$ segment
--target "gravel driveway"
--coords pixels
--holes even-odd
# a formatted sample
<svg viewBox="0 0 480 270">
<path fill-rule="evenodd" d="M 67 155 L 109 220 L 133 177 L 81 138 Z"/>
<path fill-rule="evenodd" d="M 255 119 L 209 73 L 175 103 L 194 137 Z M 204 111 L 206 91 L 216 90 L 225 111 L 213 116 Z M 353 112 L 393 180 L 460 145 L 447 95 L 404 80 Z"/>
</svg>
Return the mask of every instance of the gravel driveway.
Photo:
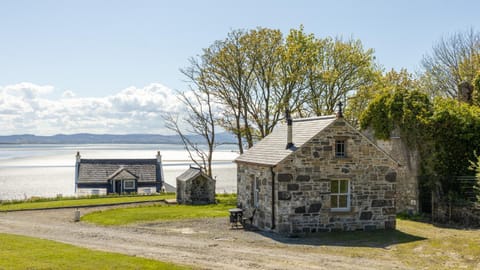
<svg viewBox="0 0 480 270">
<path fill-rule="evenodd" d="M 108 227 L 98 226 L 82 222 L 73 222 L 74 210 L 70 209 L 48 210 L 0 213 L 0 232 L 16 234 L 48 239 L 97 250 L 115 252 L 160 260 L 170 262 L 195 266 L 201 269 L 407 269 L 404 265 L 393 260 L 384 261 L 376 259 L 344 257 L 339 246 L 337 255 L 323 253 L 326 247 L 318 243 L 315 239 L 289 238 L 267 233 L 263 233 L 238 229 L 231 229 L 226 218 L 214 218 L 140 224 L 115 227 Z M 104 207 L 81 208 L 82 214 L 106 208 Z"/>
</svg>

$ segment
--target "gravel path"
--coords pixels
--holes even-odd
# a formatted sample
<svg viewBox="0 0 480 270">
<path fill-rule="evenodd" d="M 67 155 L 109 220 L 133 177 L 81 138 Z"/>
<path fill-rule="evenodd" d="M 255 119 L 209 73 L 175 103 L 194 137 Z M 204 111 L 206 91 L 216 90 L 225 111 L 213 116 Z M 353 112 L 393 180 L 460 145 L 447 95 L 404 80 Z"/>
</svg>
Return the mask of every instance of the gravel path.
<svg viewBox="0 0 480 270">
<path fill-rule="evenodd" d="M 0 232 L 24 235 L 57 241 L 97 250 L 115 252 L 182 264 L 190 265 L 203 269 L 407 269 L 401 263 L 390 260 L 386 261 L 366 258 L 355 258 L 342 256 L 340 247 L 338 255 L 334 255 L 322 253 L 323 246 L 311 239 L 281 237 L 273 234 L 231 229 L 227 222 L 227 218 L 215 218 L 154 223 L 114 227 L 107 227 L 97 226 L 81 222 L 73 223 L 74 209 L 57 209 L 50 210 L 0 213 Z M 105 207 L 94 207 L 81 210 L 82 214 L 107 208 Z"/>
</svg>

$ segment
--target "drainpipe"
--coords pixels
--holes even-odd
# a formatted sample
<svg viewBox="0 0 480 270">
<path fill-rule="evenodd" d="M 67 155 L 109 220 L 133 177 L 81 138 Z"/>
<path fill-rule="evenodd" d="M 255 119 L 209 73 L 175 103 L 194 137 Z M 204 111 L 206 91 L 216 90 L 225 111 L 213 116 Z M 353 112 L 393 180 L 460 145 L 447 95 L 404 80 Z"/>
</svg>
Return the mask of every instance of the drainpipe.
<svg viewBox="0 0 480 270">
<path fill-rule="evenodd" d="M 271 229 L 274 230 L 275 228 L 275 188 L 274 190 L 275 184 L 275 176 L 274 167 L 270 167 L 271 174 L 272 180 L 272 192 L 271 196 L 272 200 L 272 210 L 271 219 L 272 217 L 271 224 L 272 222 Z"/>
<path fill-rule="evenodd" d="M 159 166 L 160 178 L 161 184 L 159 188 L 157 184 L 156 186 L 157 192 L 162 191 L 165 185 L 164 184 L 164 175 L 162 163 L 162 157 L 159 150 L 158 152 L 157 150 L 157 157 L 156 155 L 157 162 L 157 166 Z"/>
<path fill-rule="evenodd" d="M 75 173 L 75 195 L 77 192 L 78 181 L 79 175 L 79 167 L 81 159 L 81 157 L 79 152 L 78 150 L 76 156 Z"/>
</svg>

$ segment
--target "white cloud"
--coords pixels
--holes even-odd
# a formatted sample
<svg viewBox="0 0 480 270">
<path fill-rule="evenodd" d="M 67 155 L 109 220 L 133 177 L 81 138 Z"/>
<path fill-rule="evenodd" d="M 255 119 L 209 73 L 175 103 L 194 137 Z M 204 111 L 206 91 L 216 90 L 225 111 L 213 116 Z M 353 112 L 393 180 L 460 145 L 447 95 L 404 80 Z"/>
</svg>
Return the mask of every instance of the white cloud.
<svg viewBox="0 0 480 270">
<path fill-rule="evenodd" d="M 62 98 L 72 98 L 76 96 L 74 92 L 69 90 L 65 91 L 62 94 Z"/>
<path fill-rule="evenodd" d="M 115 134 L 138 133 L 153 133 L 162 134 L 171 133 L 164 128 L 162 114 L 166 112 L 179 112 L 184 111 L 184 107 L 171 89 L 157 83 L 150 84 L 142 88 L 130 87 L 120 91 L 116 94 L 98 98 L 86 97 L 77 97 L 72 90 L 64 91 L 61 99 L 47 99 L 45 94 L 55 91 L 53 86 L 41 86 L 30 83 L 21 83 L 0 87 L 0 135 L 29 133 L 39 135 L 48 135 L 60 133 L 68 134 L 75 133 L 111 133 Z"/>
</svg>

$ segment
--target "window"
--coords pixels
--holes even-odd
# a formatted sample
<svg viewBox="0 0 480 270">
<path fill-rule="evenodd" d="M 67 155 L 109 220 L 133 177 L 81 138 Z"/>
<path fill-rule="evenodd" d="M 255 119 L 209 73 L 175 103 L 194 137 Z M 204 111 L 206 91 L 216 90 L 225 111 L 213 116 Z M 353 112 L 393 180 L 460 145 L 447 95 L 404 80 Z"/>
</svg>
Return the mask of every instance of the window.
<svg viewBox="0 0 480 270">
<path fill-rule="evenodd" d="M 346 211 L 350 210 L 350 181 L 348 180 L 332 180 L 331 183 L 331 210 L 334 211 Z"/>
<path fill-rule="evenodd" d="M 336 140 L 335 143 L 335 157 L 342 158 L 346 157 L 345 144 L 345 140 Z"/>
<path fill-rule="evenodd" d="M 135 187 L 135 181 L 133 180 L 125 180 L 124 183 L 124 189 L 134 189 Z"/>
</svg>

